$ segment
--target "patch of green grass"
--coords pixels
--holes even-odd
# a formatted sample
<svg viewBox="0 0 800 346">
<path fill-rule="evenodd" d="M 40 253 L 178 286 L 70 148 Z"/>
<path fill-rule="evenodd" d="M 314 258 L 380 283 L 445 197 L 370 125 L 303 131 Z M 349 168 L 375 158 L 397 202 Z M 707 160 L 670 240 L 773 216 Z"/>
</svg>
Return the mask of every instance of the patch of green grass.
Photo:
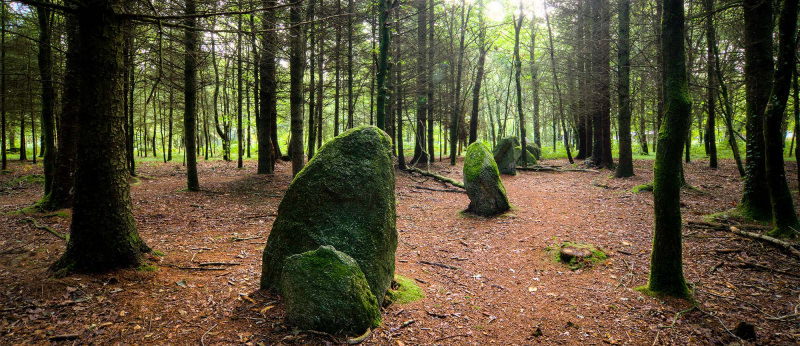
<svg viewBox="0 0 800 346">
<path fill-rule="evenodd" d="M 164 253 L 160 251 L 156 250 L 153 250 L 152 253 L 154 256 L 163 257 L 164 255 Z"/>
<path fill-rule="evenodd" d="M 11 216 L 15 216 L 36 215 L 40 214 L 44 211 L 40 208 L 38 204 L 35 204 L 21 209 L 9 212 L 5 215 Z"/>
<path fill-rule="evenodd" d="M 394 280 L 390 288 L 387 292 L 387 297 L 391 303 L 402 304 L 407 304 L 424 298 L 425 296 L 422 290 L 412 279 L 396 274 Z"/>
</svg>

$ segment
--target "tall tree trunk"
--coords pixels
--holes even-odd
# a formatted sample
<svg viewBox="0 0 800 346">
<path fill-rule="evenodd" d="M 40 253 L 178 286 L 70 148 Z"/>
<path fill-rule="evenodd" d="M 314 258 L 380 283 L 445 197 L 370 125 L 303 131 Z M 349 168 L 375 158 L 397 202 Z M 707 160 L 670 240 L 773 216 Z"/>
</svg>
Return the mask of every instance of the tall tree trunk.
<svg viewBox="0 0 800 346">
<path fill-rule="evenodd" d="M 185 5 L 185 12 L 187 16 L 184 23 L 185 27 L 184 38 L 185 42 L 184 71 L 184 92 L 185 96 L 184 113 L 184 134 L 187 175 L 187 189 L 190 191 L 199 191 L 199 183 L 197 171 L 195 141 L 197 110 L 196 111 L 197 99 L 197 80 L 198 33 L 196 26 L 196 20 L 193 16 L 196 12 L 196 0 L 186 0 Z"/>
<path fill-rule="evenodd" d="M 174 111 L 174 90 L 173 85 L 174 84 L 170 83 L 169 90 L 169 103 L 168 128 L 167 151 L 166 161 L 172 161 L 173 139 L 173 135 L 174 133 L 173 128 L 174 122 L 173 124 L 174 119 L 173 115 Z"/>
<path fill-rule="evenodd" d="M 387 91 L 386 82 L 388 70 L 388 55 L 390 47 L 390 27 L 388 23 L 389 17 L 389 11 L 392 5 L 386 0 L 379 0 L 379 6 L 378 11 L 379 19 L 378 23 L 379 33 L 378 63 L 377 74 L 377 102 L 376 123 L 378 128 L 386 130 L 386 117 Z"/>
<path fill-rule="evenodd" d="M 462 0 L 461 9 L 461 16 L 460 35 L 458 56 L 456 64 L 455 85 L 455 90 L 453 100 L 453 111 L 451 116 L 450 133 L 450 165 L 455 165 L 457 153 L 456 150 L 459 138 L 460 122 L 462 121 L 461 108 L 461 83 L 463 71 L 463 58 L 465 51 L 465 40 L 466 26 L 469 20 L 471 10 L 471 6 L 467 9 L 465 0 Z"/>
<path fill-rule="evenodd" d="M 120 267 L 134 267 L 143 262 L 142 253 L 150 251 L 138 234 L 134 220 L 125 161 L 125 135 L 123 131 L 123 109 L 119 78 L 123 75 L 122 53 L 123 37 L 121 27 L 123 18 L 114 11 L 122 7 L 121 0 L 84 0 L 76 11 L 79 21 L 79 35 L 81 39 L 81 64 L 79 70 L 81 96 L 80 100 L 78 150 L 74 202 L 69 240 L 64 254 L 54 265 L 54 269 L 69 272 L 98 272 Z"/>
<path fill-rule="evenodd" d="M 290 128 L 291 136 L 289 150 L 292 163 L 292 173 L 295 177 L 304 166 L 303 143 L 303 79 L 305 60 L 305 41 L 303 25 L 302 6 L 303 0 L 292 0 L 290 7 L 290 26 L 289 33 L 290 37 L 289 46 L 290 90 Z"/>
<path fill-rule="evenodd" d="M 72 206 L 75 167 L 77 144 L 77 120 L 79 108 L 79 96 L 77 69 L 80 64 L 79 43 L 77 20 L 74 16 L 67 16 L 66 21 L 66 36 L 67 48 L 64 72 L 64 86 L 62 100 L 62 112 L 59 120 L 58 133 L 58 149 L 57 153 L 53 188 L 48 201 L 48 205 L 43 205 L 46 209 L 55 210 Z"/>
<path fill-rule="evenodd" d="M 215 128 L 218 136 L 221 138 L 223 147 L 223 161 L 230 161 L 229 152 L 230 140 L 228 136 L 227 126 L 224 119 L 222 126 L 220 125 L 218 104 L 220 79 L 219 74 L 219 68 L 217 63 L 214 33 L 211 33 L 211 43 L 212 67 L 213 65 L 215 79 L 212 105 L 213 109 Z M 223 93 L 226 97 L 227 94 L 223 89 Z M 224 78 L 226 85 L 227 83 L 227 78 Z M 227 102 L 223 102 L 227 107 Z M 226 67 L 226 74 L 227 72 L 227 65 Z"/>
<path fill-rule="evenodd" d="M 1 24 L 0 33 L 0 131 L 2 131 L 0 141 L 0 157 L 1 165 L 0 170 L 7 170 L 6 123 L 6 60 L 5 55 L 6 51 L 5 47 L 6 25 L 6 7 L 4 2 L 0 6 L 0 26 Z"/>
<path fill-rule="evenodd" d="M 717 91 L 716 74 L 714 70 L 716 64 L 715 61 L 714 47 L 716 46 L 716 38 L 714 22 L 714 0 L 705 0 L 705 10 L 707 14 L 706 21 L 707 62 L 707 74 L 708 84 L 706 105 L 707 111 L 707 116 L 705 134 L 705 139 L 709 161 L 710 168 L 716 169 L 718 165 L 717 159 L 716 136 L 716 95 Z"/>
<path fill-rule="evenodd" d="M 243 78 L 242 39 L 242 14 L 239 14 L 237 24 L 237 101 L 237 144 L 238 154 L 237 167 L 242 169 L 243 165 L 243 97 L 244 93 L 243 86 Z"/>
<path fill-rule="evenodd" d="M 619 135 L 619 162 L 615 172 L 615 177 L 629 177 L 634 175 L 632 157 L 631 124 L 630 79 L 630 0 L 620 0 L 619 4 L 618 63 L 618 91 L 619 113 L 618 117 Z"/>
<path fill-rule="evenodd" d="M 793 107 L 794 119 L 795 125 L 793 133 L 793 138 L 796 143 L 795 154 L 796 163 L 800 163 L 800 141 L 798 141 L 797 137 L 800 132 L 800 90 L 798 90 L 799 85 L 798 80 L 798 71 L 796 65 L 793 72 Z M 800 168 L 797 171 L 797 177 L 798 185 L 800 185 Z"/>
<path fill-rule="evenodd" d="M 434 102 L 434 93 L 435 85 L 432 83 L 434 70 L 436 65 L 435 58 L 435 50 L 433 49 L 428 49 L 428 58 L 426 66 L 427 80 L 427 96 L 426 100 L 427 116 L 427 148 L 429 162 L 433 163 L 435 160 L 434 135 L 435 107 Z M 429 48 L 434 45 L 434 37 L 436 30 L 434 30 L 435 12 L 434 0 L 429 0 L 428 7 L 430 12 L 427 16 L 428 20 L 428 42 L 427 44 Z M 441 121 L 440 123 L 440 132 L 441 130 Z M 441 162 L 441 154 L 440 159 Z"/>
<path fill-rule="evenodd" d="M 39 30 L 38 53 L 38 62 L 41 81 L 41 119 L 42 151 L 44 154 L 44 193 L 43 204 L 48 204 L 47 200 L 52 191 L 55 172 L 55 160 L 56 156 L 55 139 L 55 116 L 54 112 L 55 98 L 55 91 L 53 85 L 53 68 L 51 48 L 51 35 L 50 10 L 44 6 L 37 7 Z M 49 0 L 43 1 L 49 4 Z"/>
<path fill-rule="evenodd" d="M 717 45 L 713 45 L 716 80 L 720 86 L 719 90 L 724 118 L 729 144 L 741 178 L 744 177 L 746 173 L 742 161 L 733 126 L 733 113 L 731 103 L 728 94 L 727 86 L 723 77 L 720 66 L 719 51 Z"/>
<path fill-rule="evenodd" d="M 547 25 L 550 48 L 550 57 L 554 86 L 558 99 L 558 107 L 562 129 L 564 136 L 564 144 L 566 151 L 568 160 L 570 163 L 574 163 L 571 153 L 570 145 L 567 134 L 567 131 L 564 118 L 565 118 L 563 104 L 558 77 L 554 56 L 554 50 L 552 30 L 550 24 L 549 15 L 545 7 L 545 17 Z M 554 115 L 554 151 L 555 149 L 555 139 L 556 135 L 555 132 L 556 124 L 555 113 Z"/>
<path fill-rule="evenodd" d="M 427 88 L 428 84 L 425 72 L 427 61 L 426 46 L 427 23 L 426 19 L 427 13 L 427 0 L 416 0 L 416 4 L 418 13 L 417 30 L 417 87 L 416 110 L 416 131 L 414 155 L 411 161 L 411 165 L 421 162 L 429 162 L 429 156 L 434 154 L 427 152 L 426 143 L 426 132 L 428 103 L 427 102 Z"/>
<path fill-rule="evenodd" d="M 519 47 L 520 43 L 520 33 L 524 20 L 524 15 L 522 9 L 522 1 L 519 2 L 520 14 L 517 23 L 515 23 L 515 37 L 513 54 L 514 56 L 515 74 L 517 109 L 519 119 L 519 123 L 521 147 L 521 159 L 522 167 L 527 167 L 528 162 L 525 122 L 522 103 L 522 86 L 521 82 L 522 66 Z"/>
<path fill-rule="evenodd" d="M 274 8 L 277 4 L 277 0 L 264 0 L 263 5 L 266 9 L 261 20 L 263 31 L 259 64 L 260 104 L 260 110 L 257 116 L 258 158 L 257 174 L 270 174 L 274 172 L 275 153 L 271 135 L 272 131 L 273 118 L 277 116 L 276 106 L 277 102 L 277 88 L 275 55 L 277 48 L 276 17 Z"/>
<path fill-rule="evenodd" d="M 404 149 L 403 116 L 403 111 L 402 76 L 402 69 L 399 65 L 394 69 L 396 77 L 393 82 L 395 90 L 394 93 L 395 97 L 394 100 L 396 105 L 395 109 L 397 130 L 396 131 L 396 143 L 397 149 L 398 165 L 401 170 L 405 170 L 406 166 Z M 394 48 L 396 61 L 400 61 L 401 57 L 399 48 L 396 44 Z M 399 21 L 395 21 L 395 32 L 400 32 L 400 25 Z"/>
<path fill-rule="evenodd" d="M 683 0 L 664 0 L 662 23 L 663 34 L 661 48 L 665 63 L 664 74 L 666 112 L 660 130 L 654 169 L 654 205 L 655 227 L 650 267 L 651 271 L 647 288 L 651 292 L 684 298 L 690 297 L 683 275 L 682 258 L 682 241 L 681 237 L 682 223 L 680 197 L 682 165 L 681 158 L 682 150 L 691 120 L 691 102 L 689 94 L 686 69 L 684 40 L 684 7 Z"/>
<path fill-rule="evenodd" d="M 783 0 L 779 18 L 778 45 L 778 54 L 777 65 L 774 76 L 774 82 L 764 114 L 764 122 L 763 133 L 765 141 L 765 163 L 767 184 L 769 189 L 772 211 L 773 228 L 769 233 L 774 236 L 783 237 L 792 237 L 800 227 L 793 203 L 793 199 L 786 178 L 783 151 L 785 143 L 782 127 L 785 119 L 786 104 L 791 86 L 792 76 L 796 61 L 795 53 L 798 12 L 798 0 Z"/>
<path fill-rule="evenodd" d="M 487 51 L 485 40 L 486 29 L 483 11 L 483 2 L 479 0 L 478 7 L 480 12 L 478 16 L 479 22 L 478 42 L 479 50 L 478 65 L 472 92 L 472 108 L 470 120 L 469 137 L 469 144 L 474 143 L 477 139 L 479 112 L 479 104 L 481 87 L 484 73 L 484 68 Z"/>
<path fill-rule="evenodd" d="M 611 155 L 610 106 L 610 66 L 609 59 L 610 55 L 609 8 L 608 0 L 593 0 L 592 9 L 594 21 L 593 28 L 593 39 L 595 46 L 592 62 L 592 70 L 595 81 L 594 91 L 596 95 L 594 109 L 593 125 L 594 139 L 592 157 L 592 161 L 595 166 L 613 169 L 613 160 Z"/>
<path fill-rule="evenodd" d="M 316 39 L 314 30 L 315 10 L 315 0 L 310 0 L 308 6 L 307 21 L 310 22 L 309 29 L 310 45 L 309 43 L 310 57 L 309 61 L 310 67 L 309 99 L 308 134 L 307 146 L 308 160 L 310 160 L 314 156 L 315 144 L 316 140 L 315 135 L 316 127 L 315 123 L 316 109 L 316 76 L 315 71 L 317 59 L 322 59 L 322 56 L 317 57 L 315 49 L 316 49 Z"/>
<path fill-rule="evenodd" d="M 769 220 L 771 216 L 769 192 L 766 181 L 765 160 L 764 156 L 763 115 L 769 100 L 769 94 L 772 87 L 773 65 L 773 10 L 771 1 L 755 0 L 744 0 L 744 25 L 745 63 L 744 67 L 746 90 L 746 130 L 747 134 L 746 149 L 746 166 L 742 200 L 739 205 L 739 209 L 745 216 L 758 220 Z"/>
<path fill-rule="evenodd" d="M 534 142 L 538 148 L 541 148 L 540 127 L 540 106 L 539 83 L 539 72 L 536 63 L 536 33 L 537 29 L 536 20 L 531 20 L 530 29 L 531 33 L 530 58 L 530 69 L 532 85 L 533 101 L 533 126 Z"/>
<path fill-rule="evenodd" d="M 340 105 L 341 73 L 341 39 L 342 41 L 341 25 L 335 25 L 335 62 L 334 60 L 335 67 L 334 110 L 334 137 L 339 136 Z M 336 6 L 337 16 L 341 16 L 341 0 L 336 0 Z"/>
<path fill-rule="evenodd" d="M 354 99 L 353 86 L 354 82 L 353 69 L 353 23 L 354 9 L 353 0 L 348 0 L 347 32 L 348 40 L 347 44 L 348 80 L 347 92 L 348 96 L 347 109 L 347 129 L 350 129 L 354 127 Z"/>
</svg>

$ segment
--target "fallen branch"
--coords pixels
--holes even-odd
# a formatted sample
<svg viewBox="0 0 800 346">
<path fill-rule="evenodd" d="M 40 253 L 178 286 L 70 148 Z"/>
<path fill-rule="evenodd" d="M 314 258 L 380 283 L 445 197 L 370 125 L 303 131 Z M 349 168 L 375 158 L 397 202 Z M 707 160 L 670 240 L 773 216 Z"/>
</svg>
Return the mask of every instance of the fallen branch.
<svg viewBox="0 0 800 346">
<path fill-rule="evenodd" d="M 592 169 L 574 168 L 562 168 L 555 166 L 548 166 L 534 165 L 527 167 L 516 167 L 517 170 L 525 171 L 548 172 L 582 172 L 599 173 L 600 171 Z"/>
<path fill-rule="evenodd" d="M 50 342 L 51 341 L 66 341 L 78 339 L 80 335 L 78 334 L 63 334 L 61 335 L 56 335 L 49 337 Z"/>
<path fill-rule="evenodd" d="M 203 262 L 198 264 L 200 267 L 213 266 L 233 266 L 240 265 L 240 263 L 236 262 Z"/>
<path fill-rule="evenodd" d="M 417 173 L 421 175 L 430 177 L 442 182 L 451 184 L 454 186 L 464 189 L 463 183 L 457 181 L 450 178 L 435 174 L 434 173 L 426 172 L 414 167 L 408 167 L 406 171 Z"/>
<path fill-rule="evenodd" d="M 228 270 L 225 268 L 220 268 L 198 267 L 192 267 L 180 266 L 172 264 L 167 263 L 163 263 L 162 265 L 173 268 L 177 269 L 186 270 L 208 271 L 221 271 Z"/>
<path fill-rule="evenodd" d="M 793 244 L 782 240 L 758 233 L 743 231 L 737 228 L 738 227 L 730 226 L 730 231 L 734 233 L 745 237 L 757 239 L 765 241 L 778 246 L 788 251 L 800 259 L 800 251 L 793 247 Z"/>
<path fill-rule="evenodd" d="M 721 230 L 728 231 L 731 226 L 720 223 L 701 221 L 687 221 L 684 227 L 690 228 L 701 229 L 706 229 Z M 756 224 L 742 224 L 735 226 L 740 229 L 759 230 L 768 230 L 767 226 L 760 225 Z"/>
<path fill-rule="evenodd" d="M 68 240 L 68 236 L 59 232 L 58 232 L 47 226 L 40 225 L 35 219 L 31 218 L 27 218 L 22 220 L 24 222 L 31 222 L 34 226 L 34 228 L 44 230 L 56 236 L 61 239 L 66 241 Z"/>
<path fill-rule="evenodd" d="M 465 193 L 465 191 L 463 190 L 449 189 L 439 189 L 426 187 L 416 185 L 418 186 L 413 186 L 413 188 L 425 190 L 440 192 L 446 192 L 461 193 Z"/>
<path fill-rule="evenodd" d="M 423 261 L 419 261 L 419 263 L 434 266 L 436 266 L 448 269 L 455 270 L 460 270 L 460 268 L 455 266 L 439 263 L 435 262 Z"/>
</svg>

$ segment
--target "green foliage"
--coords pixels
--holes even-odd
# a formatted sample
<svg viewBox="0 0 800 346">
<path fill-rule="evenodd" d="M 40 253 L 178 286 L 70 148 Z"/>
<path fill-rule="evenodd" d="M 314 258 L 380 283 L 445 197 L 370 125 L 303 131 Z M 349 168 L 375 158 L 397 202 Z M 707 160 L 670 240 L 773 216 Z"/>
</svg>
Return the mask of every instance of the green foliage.
<svg viewBox="0 0 800 346">
<path fill-rule="evenodd" d="M 44 175 L 38 174 L 29 174 L 31 175 L 26 175 L 13 179 L 5 184 L 10 187 L 20 187 L 26 185 L 43 184 L 45 179 Z"/>
</svg>

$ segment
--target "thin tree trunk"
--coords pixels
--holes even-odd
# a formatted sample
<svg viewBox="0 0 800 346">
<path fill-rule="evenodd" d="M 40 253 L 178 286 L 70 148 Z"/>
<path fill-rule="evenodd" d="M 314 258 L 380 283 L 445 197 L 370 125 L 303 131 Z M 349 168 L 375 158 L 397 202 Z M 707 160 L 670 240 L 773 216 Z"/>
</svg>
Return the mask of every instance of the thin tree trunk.
<svg viewBox="0 0 800 346">
<path fill-rule="evenodd" d="M 717 159 L 716 136 L 716 101 L 715 97 L 717 92 L 716 74 L 714 70 L 716 64 L 715 61 L 714 46 L 716 46 L 716 38 L 714 22 L 714 0 L 705 0 L 705 10 L 707 14 L 706 21 L 707 62 L 707 74 L 708 84 L 706 105 L 707 109 L 707 115 L 705 135 L 705 140 L 709 157 L 709 165 L 711 169 L 716 169 L 718 165 Z"/>
<path fill-rule="evenodd" d="M 515 35 L 513 55 L 514 55 L 515 75 L 516 89 L 517 105 L 517 109 L 519 120 L 519 128 L 521 147 L 521 167 L 527 167 L 528 162 L 525 122 L 522 103 L 522 86 L 521 82 L 522 66 L 519 47 L 520 43 L 520 38 L 519 38 L 524 19 L 524 15 L 522 11 L 522 0 L 519 4 L 520 10 L 520 14 L 517 23 L 515 23 Z"/>
<path fill-rule="evenodd" d="M 237 24 L 237 101 L 237 144 L 238 153 L 237 168 L 243 168 L 243 159 L 244 155 L 243 150 L 243 97 L 244 93 L 243 86 L 243 76 L 242 39 L 242 20 L 243 22 L 242 14 L 239 14 Z"/>
<path fill-rule="evenodd" d="M 291 136 L 289 150 L 290 156 L 292 163 L 292 173 L 295 177 L 304 166 L 303 143 L 303 79 L 305 60 L 305 42 L 302 13 L 303 0 L 292 0 L 289 10 L 290 12 L 289 47 L 290 85 L 290 126 Z"/>
<path fill-rule="evenodd" d="M 0 15 L 0 87 L 0 129 L 1 133 L 0 146 L 1 165 L 0 170 L 4 171 L 7 170 L 7 151 L 6 142 L 7 142 L 6 133 L 6 56 L 5 38 L 6 34 L 6 11 L 5 4 L 2 4 L 0 11 L 3 11 Z"/>
<path fill-rule="evenodd" d="M 379 20 L 378 22 L 379 32 L 378 65 L 377 70 L 377 106 L 376 119 L 377 127 L 383 130 L 386 130 L 386 117 L 387 91 L 386 82 L 388 70 L 388 55 L 390 47 L 390 27 L 388 23 L 389 17 L 389 11 L 392 4 L 387 2 L 390 0 L 379 0 L 379 6 L 378 10 Z"/>
<path fill-rule="evenodd" d="M 348 83 L 347 90 L 348 95 L 347 112 L 347 129 L 350 129 L 354 127 L 354 100 L 353 85 L 354 81 L 353 70 L 353 21 L 354 9 L 353 0 L 348 0 L 348 10 L 347 23 L 348 21 L 347 30 L 348 41 L 347 48 Z"/>
<path fill-rule="evenodd" d="M 426 60 L 427 56 L 426 52 L 427 24 L 427 0 L 417 0 L 416 3 L 418 14 L 417 19 L 417 67 L 417 75 L 416 124 L 415 150 L 411 163 L 413 165 L 419 162 L 429 162 L 429 156 L 434 153 L 427 153 L 426 143 L 426 132 L 428 103 L 426 99 L 428 83 L 425 72 L 427 63 Z"/>
<path fill-rule="evenodd" d="M 196 123 L 197 113 L 196 109 L 197 101 L 197 92 L 196 94 L 197 81 L 198 31 L 196 30 L 196 18 L 190 17 L 196 13 L 196 0 L 186 0 L 185 7 L 185 12 L 187 16 L 184 24 L 186 28 L 184 34 L 185 45 L 184 68 L 184 92 L 185 96 L 184 115 L 184 134 L 187 175 L 187 189 L 190 191 L 199 191 L 199 183 L 197 171 L 195 143 Z"/>
<path fill-rule="evenodd" d="M 467 22 L 468 22 L 471 10 L 471 6 L 467 9 L 465 0 L 462 0 L 461 7 L 461 16 L 460 35 L 458 56 L 456 65 L 455 84 L 455 89 L 453 101 L 454 105 L 451 117 L 450 138 L 450 165 L 455 165 L 457 153 L 456 150 L 459 137 L 460 123 L 462 119 L 461 112 L 461 85 L 463 66 L 463 58 L 465 51 L 465 38 Z"/>
<path fill-rule="evenodd" d="M 274 172 L 275 153 L 271 135 L 272 131 L 273 117 L 277 116 L 276 108 L 277 96 L 276 65 L 275 56 L 277 48 L 276 17 L 274 8 L 277 4 L 277 0 L 263 0 L 263 6 L 268 9 L 263 12 L 262 23 L 263 32 L 261 46 L 262 51 L 259 62 L 260 110 L 257 116 L 258 158 L 257 174 L 270 174 Z"/>
<path fill-rule="evenodd" d="M 479 112 L 480 93 L 484 72 L 484 68 L 487 51 L 485 40 L 486 29 L 484 20 L 483 7 L 483 2 L 479 0 L 478 7 L 481 12 L 479 13 L 478 46 L 479 50 L 478 65 L 475 79 L 475 83 L 472 92 L 472 107 L 469 132 L 469 144 L 474 143 L 477 139 Z"/>
<path fill-rule="evenodd" d="M 308 6 L 307 21 L 310 22 L 309 29 L 310 45 L 309 43 L 310 57 L 309 61 L 310 71 L 309 97 L 308 136 L 307 145 L 308 161 L 314 156 L 316 137 L 315 139 L 316 124 L 315 126 L 316 94 L 316 76 L 315 71 L 317 59 L 322 59 L 322 56 L 317 57 L 315 49 L 316 49 L 316 40 L 314 28 L 315 8 L 315 0 L 310 0 Z"/>
<path fill-rule="evenodd" d="M 564 144 L 566 151 L 568 160 L 570 163 L 574 163 L 571 153 L 570 145 L 567 134 L 566 125 L 565 126 L 563 103 L 558 78 L 554 56 L 554 49 L 552 31 L 550 24 L 549 17 L 546 7 L 545 8 L 545 16 L 548 29 L 548 34 L 550 46 L 550 58 L 554 84 L 557 94 L 559 111 L 562 129 L 564 134 Z M 554 117 L 554 130 L 556 121 Z M 555 149 L 555 141 L 554 143 L 554 151 Z M 554 138 L 556 137 L 554 131 Z"/>
</svg>

